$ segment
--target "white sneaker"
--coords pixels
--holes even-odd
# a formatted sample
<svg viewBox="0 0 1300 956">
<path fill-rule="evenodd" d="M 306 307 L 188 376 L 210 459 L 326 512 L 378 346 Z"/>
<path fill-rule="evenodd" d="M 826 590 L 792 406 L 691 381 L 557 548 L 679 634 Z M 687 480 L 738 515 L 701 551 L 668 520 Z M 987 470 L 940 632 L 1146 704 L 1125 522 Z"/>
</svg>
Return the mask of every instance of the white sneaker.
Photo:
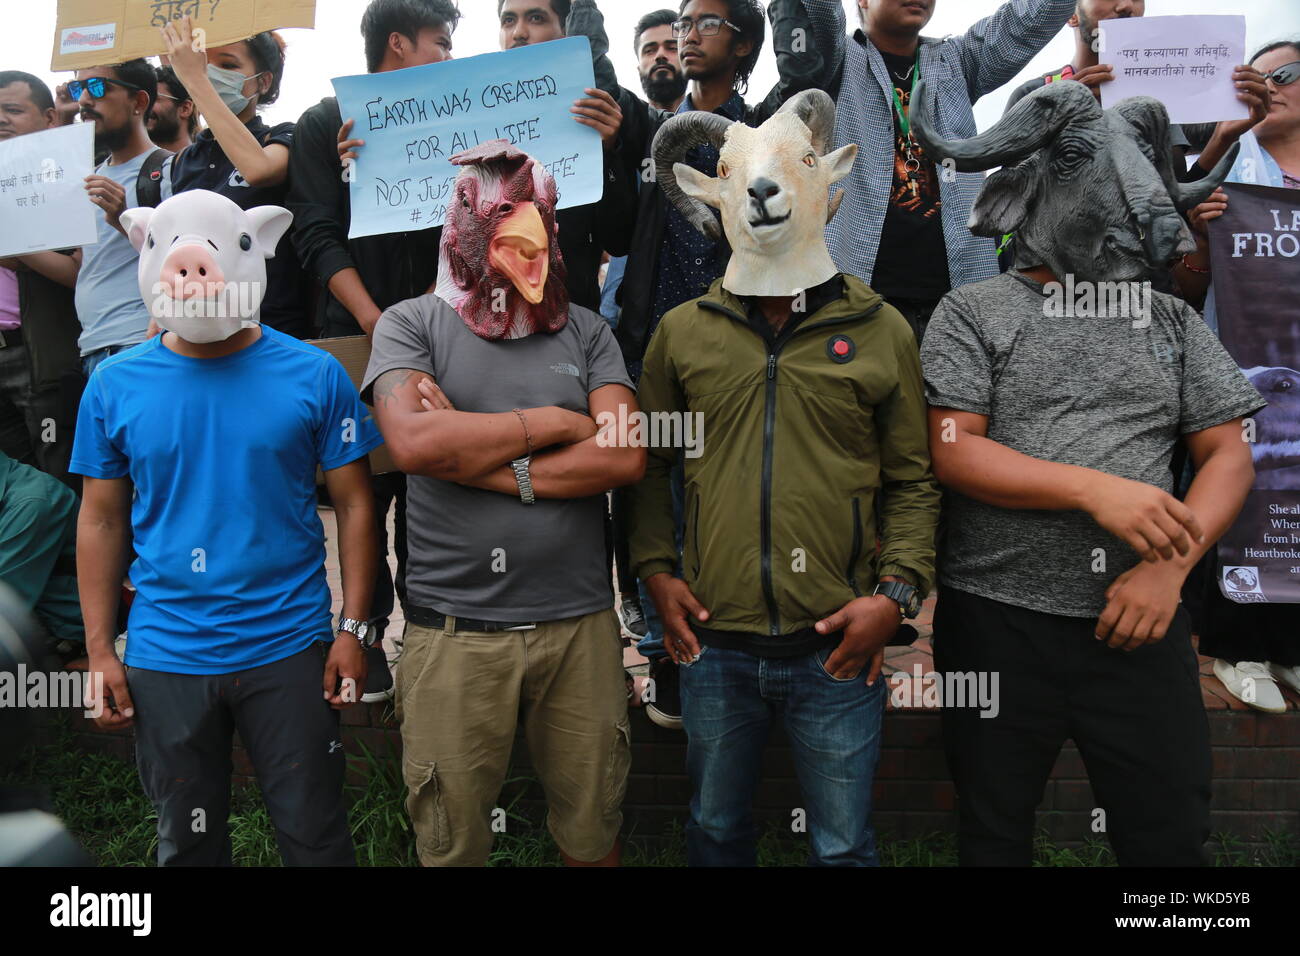
<svg viewBox="0 0 1300 956">
<path fill-rule="evenodd" d="M 1269 667 L 1271 675 L 1276 680 L 1300 694 L 1300 666 L 1287 666 L 1270 663 Z"/>
<path fill-rule="evenodd" d="M 1212 668 L 1230 694 L 1255 709 L 1269 713 L 1285 713 L 1286 703 L 1266 664 L 1259 662 L 1239 661 L 1235 666 L 1221 659 L 1216 659 Z"/>
</svg>

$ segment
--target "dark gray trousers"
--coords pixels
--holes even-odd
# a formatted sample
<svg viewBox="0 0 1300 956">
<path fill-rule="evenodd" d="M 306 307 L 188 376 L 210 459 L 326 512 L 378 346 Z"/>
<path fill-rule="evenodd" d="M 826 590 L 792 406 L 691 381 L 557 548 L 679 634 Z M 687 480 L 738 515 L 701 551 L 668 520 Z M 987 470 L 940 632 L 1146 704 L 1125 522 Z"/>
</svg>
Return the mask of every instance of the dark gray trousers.
<svg viewBox="0 0 1300 956">
<path fill-rule="evenodd" d="M 323 698 L 322 680 L 329 643 L 319 642 L 297 654 L 263 666 L 222 675 L 192 675 L 128 668 L 128 682 L 135 710 L 137 763 L 144 791 L 158 813 L 158 865 L 231 865 L 232 857 L 227 821 L 230 806 L 233 733 L 237 730 L 248 753 L 274 827 L 282 861 L 289 866 L 356 865 L 343 797 L 345 759 L 339 729 L 339 716 Z"/>
</svg>

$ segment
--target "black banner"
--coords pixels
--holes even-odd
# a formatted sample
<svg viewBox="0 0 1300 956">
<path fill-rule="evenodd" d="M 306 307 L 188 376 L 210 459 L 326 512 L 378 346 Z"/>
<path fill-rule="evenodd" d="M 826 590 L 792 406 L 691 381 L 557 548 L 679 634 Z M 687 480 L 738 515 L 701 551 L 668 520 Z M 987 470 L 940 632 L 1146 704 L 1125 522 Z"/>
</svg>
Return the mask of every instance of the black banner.
<svg viewBox="0 0 1300 956">
<path fill-rule="evenodd" d="M 1219 587 L 1226 598 L 1239 603 L 1300 603 L 1300 191 L 1225 183 L 1229 206 L 1222 217 L 1210 223 L 1210 245 L 1219 335 L 1225 347 L 1269 405 L 1247 422 L 1245 439 L 1251 442 L 1257 478 L 1239 518 L 1219 542 Z"/>
</svg>

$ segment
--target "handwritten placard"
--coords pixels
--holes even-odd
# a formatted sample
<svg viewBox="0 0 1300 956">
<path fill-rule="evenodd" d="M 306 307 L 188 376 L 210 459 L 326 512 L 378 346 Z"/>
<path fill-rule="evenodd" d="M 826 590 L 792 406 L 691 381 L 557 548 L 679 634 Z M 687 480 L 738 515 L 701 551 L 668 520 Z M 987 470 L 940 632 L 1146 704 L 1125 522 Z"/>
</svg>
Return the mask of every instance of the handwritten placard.
<svg viewBox="0 0 1300 956">
<path fill-rule="evenodd" d="M 93 123 L 76 124 L 0 140 L 0 221 L 6 225 L 0 232 L 0 257 L 89 245 L 96 243 L 96 218 L 99 213 L 86 194 L 83 179 L 93 171 Z"/>
<path fill-rule="evenodd" d="M 506 139 L 545 165 L 557 181 L 560 209 L 598 201 L 603 191 L 603 155 L 599 133 L 575 120 L 570 107 L 594 84 L 590 45 L 587 37 L 573 37 L 511 50 L 377 74 L 334 78 L 342 118 L 355 120 L 351 136 L 366 141 L 349 170 L 351 209 L 349 238 L 431 228 L 444 222 L 453 184 L 460 170 L 449 162 L 450 156 L 492 139 Z"/>
<path fill-rule="evenodd" d="M 134 58 L 158 55 L 164 52 L 159 30 L 170 21 L 189 15 L 195 28 L 204 30 L 204 41 L 209 46 L 225 45 L 267 30 L 291 27 L 314 27 L 315 0 L 59 0 L 51 70 L 64 71 L 118 63 Z"/>
<path fill-rule="evenodd" d="M 1246 119 L 1250 111 L 1238 98 L 1232 76 L 1234 68 L 1244 63 L 1246 26 L 1244 16 L 1197 15 L 1111 19 L 1099 22 L 1101 37 L 1100 61 L 1112 65 L 1114 80 L 1101 86 L 1102 104 L 1106 109 L 1131 96 L 1151 96 L 1164 103 L 1174 124 Z"/>
</svg>

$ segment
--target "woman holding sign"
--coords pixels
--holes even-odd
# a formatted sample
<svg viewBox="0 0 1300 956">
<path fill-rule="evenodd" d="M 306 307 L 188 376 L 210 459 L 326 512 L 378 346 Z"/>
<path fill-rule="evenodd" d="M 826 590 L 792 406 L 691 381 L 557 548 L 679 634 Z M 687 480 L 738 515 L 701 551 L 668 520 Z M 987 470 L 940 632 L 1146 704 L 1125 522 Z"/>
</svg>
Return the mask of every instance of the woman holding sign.
<svg viewBox="0 0 1300 956">
<path fill-rule="evenodd" d="M 1188 589 L 1199 591 L 1203 603 L 1200 652 L 1214 659 L 1214 672 L 1233 696 L 1261 711 L 1281 713 L 1288 707 L 1278 685 L 1300 692 L 1300 603 L 1233 603 L 1221 594 L 1218 581 L 1219 568 L 1212 555 L 1198 571 L 1199 585 L 1189 578 Z M 1265 118 L 1241 137 L 1241 153 L 1226 181 L 1279 188 L 1300 188 L 1300 57 L 1300 39 L 1270 44 L 1252 56 L 1251 64 L 1265 76 L 1270 97 Z M 1192 301 L 1205 297 L 1205 320 L 1218 333 L 1219 319 L 1212 279 L 1208 223 L 1223 216 L 1229 202 L 1226 193 L 1218 189 L 1208 200 L 1190 212 L 1198 249 L 1183 258 L 1175 273 L 1186 297 Z M 1263 388 L 1275 413 L 1286 411 L 1292 368 L 1264 370 L 1285 376 L 1274 394 Z M 1271 445 L 1285 447 L 1286 430 L 1279 436 L 1269 432 L 1278 420 L 1276 414 L 1263 424 L 1262 412 L 1256 452 Z M 1286 365 L 1284 359 L 1271 364 Z"/>
<path fill-rule="evenodd" d="M 276 33 L 264 32 L 239 42 L 205 49 L 201 31 L 194 31 L 187 16 L 161 29 L 170 63 L 209 127 L 175 157 L 173 168 L 173 192 L 204 188 L 225 196 L 244 209 L 265 205 L 285 205 L 289 154 L 294 130 L 292 122 L 268 126 L 256 113 L 277 99 L 284 67 L 284 43 Z M 301 339 L 311 336 L 303 271 L 286 233 L 268 266 L 266 295 L 261 309 L 264 324 Z"/>
</svg>

